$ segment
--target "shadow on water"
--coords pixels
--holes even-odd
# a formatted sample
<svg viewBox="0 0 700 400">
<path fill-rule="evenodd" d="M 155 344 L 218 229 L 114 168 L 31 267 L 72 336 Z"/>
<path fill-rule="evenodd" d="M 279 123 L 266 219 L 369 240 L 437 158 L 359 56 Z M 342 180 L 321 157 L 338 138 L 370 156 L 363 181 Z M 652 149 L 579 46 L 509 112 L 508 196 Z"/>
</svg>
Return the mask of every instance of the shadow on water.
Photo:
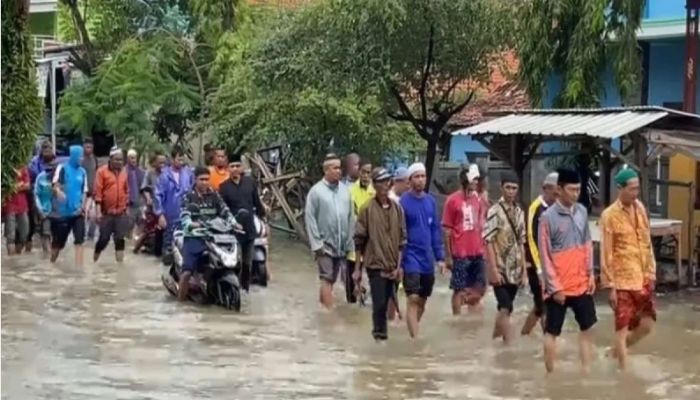
<svg viewBox="0 0 700 400">
<path fill-rule="evenodd" d="M 629 373 L 621 373 L 604 354 L 612 339 L 612 312 L 600 301 L 593 371 L 584 378 L 579 371 L 575 321 L 568 321 L 560 341 L 560 364 L 552 377 L 544 373 L 540 333 L 517 339 L 509 349 L 490 338 L 495 309 L 493 295 L 488 293 L 484 316 L 466 315 L 454 319 L 450 314 L 450 295 L 445 278 L 439 278 L 421 327 L 421 338 L 411 342 L 403 324 L 391 325 L 388 344 L 376 344 L 371 337 L 371 308 L 343 304 L 342 288 L 335 296 L 339 307 L 331 313 L 319 310 L 316 271 L 307 252 L 296 243 L 276 238 L 271 256 L 272 281 L 269 290 L 255 288 L 245 299 L 243 313 L 234 314 L 219 308 L 176 303 L 161 286 L 158 265 L 154 259 L 130 255 L 122 267 L 113 263 L 113 254 L 106 252 L 98 265 L 88 261 L 83 269 L 71 267 L 72 252 L 68 250 L 54 266 L 33 255 L 2 259 L 2 399 L 10 399 L 238 399 L 560 399 L 700 399 L 700 293 L 666 295 L 659 299 L 659 323 L 654 335 L 634 349 Z M 531 304 L 528 296 L 520 296 L 516 302 L 513 326 L 520 327 Z"/>
</svg>

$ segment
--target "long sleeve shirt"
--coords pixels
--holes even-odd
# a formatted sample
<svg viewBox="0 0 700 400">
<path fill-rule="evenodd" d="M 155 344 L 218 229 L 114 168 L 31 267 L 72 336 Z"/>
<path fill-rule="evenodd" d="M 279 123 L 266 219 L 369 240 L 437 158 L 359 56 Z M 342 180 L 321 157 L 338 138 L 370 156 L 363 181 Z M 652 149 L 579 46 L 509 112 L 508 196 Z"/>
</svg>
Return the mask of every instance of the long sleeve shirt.
<svg viewBox="0 0 700 400">
<path fill-rule="evenodd" d="M 170 167 L 166 167 L 159 178 L 155 191 L 156 201 L 154 201 L 154 214 L 157 216 L 164 215 L 167 220 L 173 222 L 177 221 L 180 217 L 182 201 L 184 197 L 194 186 L 194 177 L 192 172 L 188 167 L 184 166 L 176 172 Z"/>
<path fill-rule="evenodd" d="M 527 235 L 526 258 L 529 263 L 539 271 L 541 268 L 541 261 L 539 251 L 539 221 L 542 215 L 549 205 L 545 203 L 543 198 L 540 196 L 532 202 L 528 210 L 527 219 Z"/>
<path fill-rule="evenodd" d="M 565 296 L 578 296 L 583 294 L 587 291 L 590 278 L 593 274 L 592 242 L 588 222 L 588 216 L 585 207 L 577 202 L 570 210 L 558 202 L 546 210 L 540 219 L 539 236 L 540 254 L 546 294 L 550 295 L 562 291 Z"/>
<path fill-rule="evenodd" d="M 234 226 L 236 221 L 225 204 L 222 200 L 218 193 L 211 189 L 201 194 L 196 188 L 185 195 L 183 199 L 181 218 L 181 225 L 185 237 L 202 237 L 206 234 L 204 229 L 193 229 L 193 223 L 204 223 L 216 218 L 222 218 Z"/>
<path fill-rule="evenodd" d="M 363 265 L 369 269 L 378 269 L 387 272 L 391 272 L 398 268 L 399 256 L 406 243 L 406 225 L 403 210 L 397 202 L 390 200 L 385 208 L 378 200 L 373 199 L 361 208 L 355 227 L 354 238 L 357 251 L 361 253 Z"/>
<path fill-rule="evenodd" d="M 629 207 L 625 208 L 620 201 L 616 201 L 603 212 L 600 223 L 601 229 L 601 279 L 603 287 L 610 287 L 621 290 L 630 290 L 637 291 L 642 289 L 645 281 L 656 281 L 656 263 L 651 243 L 650 226 L 645 208 L 639 200 Z"/>
<path fill-rule="evenodd" d="M 435 262 L 444 260 L 442 236 L 436 203 L 433 197 L 427 193 L 419 197 L 411 192 L 402 196 L 400 201 L 406 219 L 407 243 L 403 251 L 402 266 L 405 273 L 413 273 L 430 274 L 434 273 Z"/>
<path fill-rule="evenodd" d="M 305 212 L 305 223 L 311 249 L 314 253 L 322 248 L 328 256 L 340 258 L 355 250 L 353 236 L 355 221 L 353 209 L 353 202 L 347 185 L 341 184 L 331 184 L 322 180 L 313 186 L 307 197 Z"/>
</svg>

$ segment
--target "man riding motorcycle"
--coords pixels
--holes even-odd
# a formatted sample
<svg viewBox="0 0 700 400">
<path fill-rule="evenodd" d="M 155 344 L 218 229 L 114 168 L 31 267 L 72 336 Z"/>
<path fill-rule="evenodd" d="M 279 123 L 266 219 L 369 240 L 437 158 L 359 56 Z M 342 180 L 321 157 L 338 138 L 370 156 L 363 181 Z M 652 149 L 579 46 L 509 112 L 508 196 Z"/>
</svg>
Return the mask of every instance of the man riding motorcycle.
<svg viewBox="0 0 700 400">
<path fill-rule="evenodd" d="M 182 302 L 187 299 L 190 278 L 206 260 L 204 259 L 207 248 L 204 238 L 205 234 L 204 224 L 218 217 L 225 220 L 233 226 L 238 226 L 237 222 L 217 192 L 210 187 L 210 171 L 204 167 L 196 167 L 195 172 L 195 187 L 184 196 L 181 217 L 181 225 L 184 235 L 183 248 L 183 272 L 180 278 L 178 297 Z"/>
</svg>

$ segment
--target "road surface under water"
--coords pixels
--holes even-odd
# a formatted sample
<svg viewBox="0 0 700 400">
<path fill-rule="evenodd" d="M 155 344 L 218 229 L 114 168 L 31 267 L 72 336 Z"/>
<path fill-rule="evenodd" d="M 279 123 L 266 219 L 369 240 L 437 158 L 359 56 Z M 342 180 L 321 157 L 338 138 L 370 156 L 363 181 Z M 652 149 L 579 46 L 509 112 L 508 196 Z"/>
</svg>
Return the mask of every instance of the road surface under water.
<svg viewBox="0 0 700 400">
<path fill-rule="evenodd" d="M 34 255 L 2 260 L 2 399 L 29 399 L 385 399 L 699 399 L 700 392 L 700 294 L 667 295 L 659 299 L 659 324 L 654 334 L 632 351 L 630 372 L 621 374 L 604 354 L 613 336 L 611 310 L 599 301 L 599 322 L 595 329 L 595 359 L 591 373 L 584 377 L 579 372 L 575 322 L 569 318 L 560 342 L 561 361 L 555 374 L 546 377 L 543 366 L 541 335 L 517 339 L 510 349 L 490 339 L 495 307 L 491 292 L 487 296 L 485 316 L 451 317 L 447 279 L 439 278 L 422 324 L 421 339 L 411 342 L 403 325 L 390 327 L 390 342 L 377 345 L 371 338 L 371 308 L 341 305 L 331 313 L 319 310 L 315 268 L 308 253 L 298 244 L 278 238 L 272 253 L 273 280 L 268 290 L 256 288 L 245 301 L 243 313 L 237 314 L 218 308 L 176 303 L 161 286 L 158 264 L 150 257 L 129 255 L 125 264 L 117 267 L 108 251 L 97 265 L 87 261 L 83 270 L 71 267 L 72 251 L 62 254 L 57 265 L 51 265 Z M 519 328 L 532 302 L 526 294 L 517 298 L 514 319 Z M 340 304 L 343 294 L 339 288 L 335 298 Z"/>
</svg>

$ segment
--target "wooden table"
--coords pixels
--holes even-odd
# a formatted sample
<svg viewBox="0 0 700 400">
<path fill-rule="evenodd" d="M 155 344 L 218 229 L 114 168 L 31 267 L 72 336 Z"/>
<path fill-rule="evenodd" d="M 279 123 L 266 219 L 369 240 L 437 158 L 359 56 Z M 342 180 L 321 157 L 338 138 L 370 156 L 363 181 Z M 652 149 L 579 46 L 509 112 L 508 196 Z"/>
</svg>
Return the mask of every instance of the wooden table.
<svg viewBox="0 0 700 400">
<path fill-rule="evenodd" d="M 679 220 L 675 220 L 656 218 L 651 218 L 650 223 L 650 233 L 652 237 L 658 237 L 671 236 L 676 243 L 676 250 L 675 259 L 679 282 L 680 287 L 681 273 L 681 265 L 682 261 L 681 242 L 683 222 Z M 589 220 L 589 226 L 593 243 L 600 243 L 600 230 L 598 224 L 598 220 Z"/>
</svg>

